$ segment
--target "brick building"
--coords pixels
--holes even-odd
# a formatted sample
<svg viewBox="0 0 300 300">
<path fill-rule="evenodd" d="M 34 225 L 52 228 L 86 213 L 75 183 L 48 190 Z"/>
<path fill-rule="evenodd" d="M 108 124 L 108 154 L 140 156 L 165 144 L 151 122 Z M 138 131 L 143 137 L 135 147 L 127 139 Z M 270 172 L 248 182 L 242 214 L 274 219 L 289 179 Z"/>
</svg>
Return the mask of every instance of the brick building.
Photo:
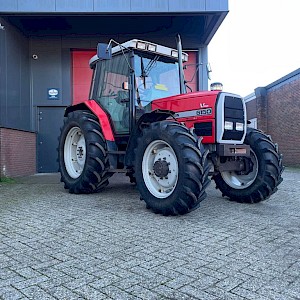
<svg viewBox="0 0 300 300">
<path fill-rule="evenodd" d="M 252 122 L 252 126 L 256 127 L 271 135 L 273 140 L 278 143 L 280 150 L 283 154 L 283 160 L 285 165 L 288 166 L 300 167 L 300 122 L 299 118 L 300 114 L 300 68 L 264 87 L 260 87 L 256 88 L 254 93 L 246 97 L 245 98 L 248 117 Z"/>
<path fill-rule="evenodd" d="M 184 50 L 189 52 L 190 62 L 195 66 L 188 68 L 187 80 L 193 77 L 194 81 L 191 85 L 196 90 L 208 90 L 208 74 L 207 65 L 208 59 L 207 46 L 228 13 L 228 0 L 160 0 L 141 1 L 137 0 L 85 0 L 78 1 L 62 0 L 49 0 L 45 1 L 29 0 L 0 0 L 0 126 L 1 130 L 0 141 L 0 175 L 13 176 L 32 174 L 36 172 L 58 172 L 57 157 L 58 138 L 63 120 L 64 109 L 72 104 L 87 100 L 91 73 L 87 62 L 95 53 L 98 42 L 106 43 L 111 39 L 121 42 L 135 38 L 149 41 L 171 47 L 176 47 L 175 37 L 178 32 L 181 36 Z M 50 92 L 56 91 L 55 98 Z"/>
</svg>

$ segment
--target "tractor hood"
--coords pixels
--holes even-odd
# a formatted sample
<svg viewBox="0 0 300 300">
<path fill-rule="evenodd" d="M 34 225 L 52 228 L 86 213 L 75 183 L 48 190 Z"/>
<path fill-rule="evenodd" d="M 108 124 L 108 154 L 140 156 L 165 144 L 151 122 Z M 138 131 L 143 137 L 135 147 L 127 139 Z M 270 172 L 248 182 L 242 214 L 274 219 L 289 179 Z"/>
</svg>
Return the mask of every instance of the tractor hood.
<svg viewBox="0 0 300 300">
<path fill-rule="evenodd" d="M 160 109 L 163 110 L 168 110 L 172 111 L 176 113 L 188 114 L 188 112 L 194 111 L 195 115 L 200 114 L 203 109 L 211 109 L 213 114 L 214 114 L 215 105 L 217 97 L 220 91 L 206 91 L 204 92 L 196 92 L 178 95 L 170 97 L 164 98 L 159 99 L 152 102 L 152 110 Z M 179 117 L 184 117 L 183 115 Z"/>
</svg>

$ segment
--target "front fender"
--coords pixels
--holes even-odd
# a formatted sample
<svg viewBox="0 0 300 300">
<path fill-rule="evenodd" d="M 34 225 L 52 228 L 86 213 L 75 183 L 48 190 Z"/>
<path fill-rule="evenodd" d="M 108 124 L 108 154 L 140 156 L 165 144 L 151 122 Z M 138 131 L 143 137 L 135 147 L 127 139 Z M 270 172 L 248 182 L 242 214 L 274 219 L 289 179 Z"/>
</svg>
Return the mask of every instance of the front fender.
<svg viewBox="0 0 300 300">
<path fill-rule="evenodd" d="M 160 110 L 159 109 L 146 113 L 144 113 L 139 119 L 132 131 L 130 135 L 129 139 L 125 156 L 125 165 L 129 167 L 133 167 L 134 157 L 134 149 L 136 148 L 137 144 L 137 140 L 141 133 L 142 132 L 141 127 L 144 125 L 156 122 L 165 120 L 168 118 L 174 118 L 174 112 L 167 110 Z"/>
</svg>

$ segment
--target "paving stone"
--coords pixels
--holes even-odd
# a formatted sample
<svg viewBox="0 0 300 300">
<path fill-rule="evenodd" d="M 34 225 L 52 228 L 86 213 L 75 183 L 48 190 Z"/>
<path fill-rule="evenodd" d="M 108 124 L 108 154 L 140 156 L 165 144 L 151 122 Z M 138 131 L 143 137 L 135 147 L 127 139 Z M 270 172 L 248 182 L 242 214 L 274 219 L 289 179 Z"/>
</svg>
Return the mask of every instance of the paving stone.
<svg viewBox="0 0 300 300">
<path fill-rule="evenodd" d="M 283 294 L 289 295 L 291 297 L 296 297 L 294 298 L 299 299 L 300 297 L 300 280 L 299 275 L 296 280 L 283 290 L 282 293 Z"/>
<path fill-rule="evenodd" d="M 149 291 L 149 294 L 144 292 L 144 294 L 140 296 L 144 297 L 143 298 L 139 297 L 138 296 L 131 293 L 130 289 L 127 291 L 122 290 L 114 286 L 107 286 L 101 290 L 104 294 L 105 292 L 106 297 L 110 297 L 111 299 L 120 300 L 129 300 L 148 299 L 155 299 L 153 298 L 148 298 L 153 296 L 152 295 L 152 294 L 156 296 L 156 295 Z"/>
<path fill-rule="evenodd" d="M 60 300 L 78 300 L 76 299 L 83 298 L 80 294 L 73 291 L 63 286 L 54 286 L 54 287 L 46 289 L 47 292 L 52 296 Z M 44 286 L 43 289 L 45 290 Z"/>
<path fill-rule="evenodd" d="M 75 279 L 67 275 L 63 275 L 61 276 L 55 277 L 48 279 L 50 280 L 44 281 L 38 284 L 41 287 L 45 290 L 48 290 L 53 291 L 51 290 L 58 288 L 56 287 L 61 286 L 64 284 L 73 283 Z"/>
<path fill-rule="evenodd" d="M 42 282 L 49 280 L 49 278 L 45 276 L 41 275 L 41 276 L 31 278 L 20 281 L 19 280 L 15 282 L 11 283 L 14 287 L 20 290 L 25 288 L 27 287 L 34 286 Z"/>
<path fill-rule="evenodd" d="M 134 275 L 135 275 L 134 273 L 127 270 L 121 268 L 117 266 L 113 266 L 115 267 L 111 267 L 107 269 L 106 268 L 106 272 L 110 273 L 121 278 L 129 278 L 133 276 Z"/>
<path fill-rule="evenodd" d="M 75 279 L 71 281 L 65 282 L 63 285 L 68 288 L 68 289 L 73 290 L 77 288 L 88 284 L 93 282 L 95 279 L 95 277 L 91 275 L 86 274 L 82 274 L 82 277 Z"/>
<path fill-rule="evenodd" d="M 0 287 L 4 287 L 20 283 L 22 285 L 25 280 L 26 282 L 26 279 L 24 277 L 17 274 L 12 277 L 9 277 L 5 279 L 1 280 L 0 281 Z"/>
<path fill-rule="evenodd" d="M 177 268 L 171 269 L 173 268 L 167 268 L 163 266 L 159 266 L 154 268 L 151 271 L 156 273 L 167 277 L 171 280 L 172 279 L 174 279 L 181 275 L 185 275 L 186 274 L 182 274 L 174 270 Z"/>
<path fill-rule="evenodd" d="M 209 294 L 204 291 L 194 287 L 195 286 L 187 285 L 183 287 L 182 287 L 179 289 L 181 292 L 191 296 L 197 299 L 214 300 L 218 300 L 218 297 L 215 296 L 211 294 Z"/>
<path fill-rule="evenodd" d="M 242 298 L 244 298 L 248 300 L 267 300 L 268 298 L 255 292 L 239 287 L 237 287 L 231 290 L 232 293 Z"/>
<path fill-rule="evenodd" d="M 85 299 L 92 300 L 98 300 L 107 299 L 107 295 L 99 290 L 92 287 L 93 286 L 86 285 L 72 291 L 75 292 L 79 295 L 80 295 Z"/>
<path fill-rule="evenodd" d="M 41 288 L 39 286 L 35 285 L 36 286 L 32 286 L 22 289 L 21 290 L 21 291 L 27 298 L 32 299 L 39 299 L 52 300 L 56 299 L 48 293 L 46 292 Z"/>
<path fill-rule="evenodd" d="M 140 284 L 141 286 L 151 290 L 155 287 L 158 286 L 167 284 L 170 280 L 168 277 L 161 275 L 156 275 L 156 276 L 152 278 L 148 278 L 147 280 L 143 280 Z"/>
<path fill-rule="evenodd" d="M 10 286 L 5 286 L 7 287 L 1 287 L 0 290 L 0 299 L 5 300 L 16 300 L 21 298 L 24 297 L 24 293 L 23 295 L 21 292 L 14 288 Z"/>
<path fill-rule="evenodd" d="M 19 273 L 17 273 L 13 271 L 9 268 L 7 267 L 3 267 L 5 268 L 1 268 L 0 271 L 0 279 L 3 280 L 16 276 Z"/>
<path fill-rule="evenodd" d="M 195 279 L 185 275 L 181 275 L 169 281 L 165 284 L 168 287 L 174 289 L 179 289 L 184 286 L 190 283 L 195 281 Z"/>
<path fill-rule="evenodd" d="M 144 300 L 149 299 L 149 300 L 152 299 L 152 300 L 157 299 L 157 300 L 159 299 L 159 295 L 153 291 L 150 290 L 143 287 L 139 285 L 136 285 L 131 287 L 126 291 L 131 295 L 138 297 Z"/>
<path fill-rule="evenodd" d="M 282 292 L 284 293 L 280 293 L 273 290 L 265 287 L 261 287 L 260 289 L 256 291 L 256 293 L 265 297 L 268 299 L 275 300 L 292 300 L 299 299 L 299 294 L 292 296 L 291 296 L 287 294 L 291 291 L 290 290 L 284 291 Z"/>
<path fill-rule="evenodd" d="M 244 288 L 251 291 L 256 291 L 260 288 L 269 284 L 270 281 L 273 281 L 273 278 L 269 276 L 261 276 L 263 277 L 258 277 L 249 279 L 246 281 L 240 284 L 240 287 Z"/>
<path fill-rule="evenodd" d="M 123 290 L 126 290 L 131 287 L 139 284 L 141 285 L 147 280 L 142 276 L 141 276 L 134 274 L 133 276 L 126 278 L 124 278 L 120 280 L 113 283 L 113 285 Z M 147 279 L 148 281 L 148 278 Z"/>
<path fill-rule="evenodd" d="M 115 284 L 122 279 L 121 278 L 121 277 L 108 273 L 101 275 L 101 278 L 94 281 L 90 282 L 90 286 L 95 287 L 93 288 L 99 289 L 110 285 Z"/>
<path fill-rule="evenodd" d="M 241 297 L 238 296 L 233 294 L 232 293 L 225 290 L 221 288 L 217 287 L 210 287 L 206 289 L 205 290 L 206 293 L 214 296 L 218 298 L 216 299 L 229 300 L 241 300 Z"/>
<path fill-rule="evenodd" d="M 228 292 L 235 288 L 243 283 L 244 283 L 244 281 L 238 278 L 226 277 L 228 278 L 223 279 L 216 283 L 216 286 Z"/>
<path fill-rule="evenodd" d="M 41 273 L 36 271 L 30 267 L 25 267 L 27 268 L 16 269 L 15 272 L 27 279 L 40 276 L 42 275 Z"/>
<path fill-rule="evenodd" d="M 199 268 L 195 271 L 198 273 L 198 277 L 196 278 L 202 277 L 200 276 L 207 275 L 213 277 L 220 280 L 228 277 L 229 276 L 217 270 L 211 270 L 210 268 L 202 267 L 200 268 Z"/>
<path fill-rule="evenodd" d="M 160 285 L 162 286 L 155 287 L 151 290 L 159 294 L 159 298 L 158 299 L 180 300 L 190 300 L 197 299 L 190 295 L 183 293 L 178 290 L 167 287 L 168 286 Z"/>
</svg>

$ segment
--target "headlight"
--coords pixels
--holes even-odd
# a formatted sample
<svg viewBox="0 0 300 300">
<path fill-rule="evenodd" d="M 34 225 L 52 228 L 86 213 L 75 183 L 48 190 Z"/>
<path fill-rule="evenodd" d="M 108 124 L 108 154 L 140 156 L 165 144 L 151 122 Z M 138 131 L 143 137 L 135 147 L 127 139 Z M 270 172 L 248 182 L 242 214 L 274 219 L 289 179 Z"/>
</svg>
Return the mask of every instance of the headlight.
<svg viewBox="0 0 300 300">
<path fill-rule="evenodd" d="M 242 123 L 238 123 L 237 121 L 236 126 L 236 130 L 239 131 L 244 131 L 244 124 Z"/>
<path fill-rule="evenodd" d="M 225 130 L 233 130 L 233 122 L 225 121 L 225 122 L 224 126 Z"/>
</svg>

